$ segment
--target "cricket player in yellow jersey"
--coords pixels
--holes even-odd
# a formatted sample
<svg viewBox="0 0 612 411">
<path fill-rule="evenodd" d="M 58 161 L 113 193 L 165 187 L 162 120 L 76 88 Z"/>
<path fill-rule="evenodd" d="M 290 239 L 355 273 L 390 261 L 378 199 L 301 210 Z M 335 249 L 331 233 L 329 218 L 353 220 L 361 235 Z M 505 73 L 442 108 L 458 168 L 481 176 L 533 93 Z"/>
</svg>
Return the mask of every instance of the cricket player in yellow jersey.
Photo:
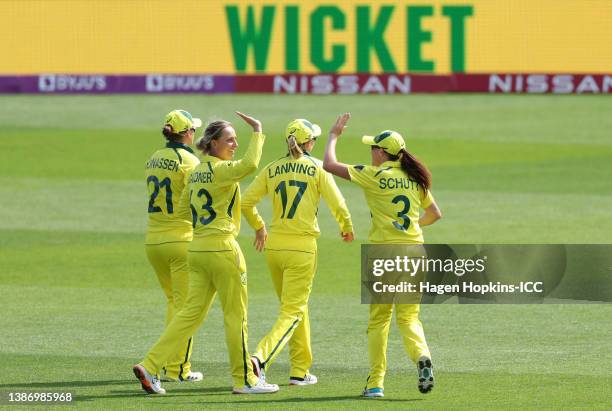
<svg viewBox="0 0 612 411">
<path fill-rule="evenodd" d="M 316 138 L 321 132 L 320 127 L 304 119 L 297 119 L 288 124 L 285 135 L 289 154 L 265 166 L 245 193 L 242 204 L 242 211 L 250 225 L 256 230 L 255 246 L 259 252 L 265 248 L 266 259 L 280 303 L 279 317 L 268 334 L 260 342 L 252 357 L 254 372 L 263 378 L 276 357 L 289 342 L 291 366 L 289 381 L 291 385 L 308 385 L 317 383 L 317 378 L 309 372 L 312 360 L 308 303 L 317 263 L 317 238 L 320 234 L 317 220 L 318 206 L 322 195 L 339 225 L 343 240 L 350 242 L 353 238 L 353 229 L 350 215 L 343 198 L 331 175 L 323 170 L 321 161 L 314 158 L 309 153 L 314 146 Z M 265 195 L 269 195 L 273 206 L 273 217 L 270 227 L 270 236 L 268 240 L 265 225 L 255 206 Z"/>
<path fill-rule="evenodd" d="M 395 131 L 387 130 L 375 136 L 364 136 L 362 142 L 371 147 L 371 157 L 372 165 L 347 165 L 337 161 L 335 146 L 351 115 L 347 113 L 340 116 L 330 132 L 324 160 L 324 168 L 333 174 L 351 181 L 363 189 L 372 217 L 372 224 L 368 238 L 371 243 L 384 244 L 423 244 L 423 237 L 421 227 L 432 224 L 442 217 L 441 213 L 430 191 L 431 183 L 431 175 L 427 168 L 407 150 L 402 136 Z M 394 306 L 405 349 L 413 362 L 417 364 L 418 376 L 418 387 L 420 392 L 427 393 L 433 388 L 434 380 L 430 352 L 427 346 L 422 325 L 418 317 L 420 304 L 371 304 L 368 328 L 368 346 L 370 361 L 370 369 L 366 387 L 363 393 L 365 397 L 384 397 L 384 378 L 386 370 L 386 350 L 388 333 Z M 424 209 L 424 215 L 420 215 L 420 209 Z"/>
<path fill-rule="evenodd" d="M 180 214 L 191 210 L 194 232 L 188 251 L 189 275 L 189 293 L 183 308 L 176 314 L 160 338 L 141 363 L 134 365 L 133 370 L 145 391 L 152 394 L 164 394 L 165 390 L 161 387 L 158 374 L 172 359 L 176 350 L 187 342 L 205 318 L 215 297 L 218 292 L 224 314 L 224 322 L 234 393 L 255 394 L 278 392 L 278 385 L 269 384 L 254 375 L 247 344 L 247 273 L 244 257 L 236 240 L 240 227 L 240 207 L 241 199 L 239 181 L 256 170 L 259 163 L 265 138 L 260 121 L 241 113 L 236 113 L 254 129 L 245 157 L 237 161 L 232 161 L 238 143 L 235 131 L 228 121 L 216 121 L 209 124 L 197 146 L 204 154 L 200 163 L 189 176 L 188 184 L 181 199 Z"/>
<path fill-rule="evenodd" d="M 177 212 L 181 196 L 187 183 L 187 178 L 191 171 L 200 163 L 190 146 L 193 142 L 196 128 L 201 127 L 202 121 L 183 110 L 174 110 L 166 115 L 162 132 L 167 141 L 166 146 L 154 153 L 145 165 L 145 173 L 148 191 L 148 225 L 145 243 L 147 256 L 156 273 L 167 300 L 166 327 L 183 305 L 187 296 L 188 279 L 187 249 L 193 234 L 190 218 L 181 217 Z M 168 363 L 164 369 L 166 379 L 174 381 L 202 381 L 202 373 L 191 371 L 190 357 L 194 341 L 190 337 L 184 346 L 177 347 L 176 360 Z"/>
</svg>

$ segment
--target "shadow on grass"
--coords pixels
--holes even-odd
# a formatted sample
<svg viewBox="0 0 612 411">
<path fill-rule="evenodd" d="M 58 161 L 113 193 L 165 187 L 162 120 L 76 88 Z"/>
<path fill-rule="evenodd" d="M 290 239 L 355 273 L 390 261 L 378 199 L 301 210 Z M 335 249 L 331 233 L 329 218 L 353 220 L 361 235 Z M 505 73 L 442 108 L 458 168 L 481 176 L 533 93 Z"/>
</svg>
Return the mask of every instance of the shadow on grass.
<svg viewBox="0 0 612 411">
<path fill-rule="evenodd" d="M 147 394 L 141 390 L 139 385 L 133 383 L 134 389 L 130 390 L 111 390 L 108 394 L 96 395 L 75 395 L 74 401 L 90 401 L 98 399 L 129 398 L 135 397 L 150 398 L 160 398 L 185 397 L 189 397 L 208 394 L 208 395 L 227 394 L 231 394 L 231 388 L 227 387 L 176 388 L 171 388 L 167 395 L 151 395 Z"/>
<path fill-rule="evenodd" d="M 250 400 L 242 400 L 234 401 L 230 399 L 227 401 L 211 401 L 204 399 L 200 402 L 190 402 L 194 404 L 199 404 L 203 403 L 208 404 L 248 404 L 271 403 L 297 403 L 320 402 L 333 401 L 331 402 L 350 401 L 360 401 L 376 403 L 383 402 L 407 402 L 424 401 L 420 398 L 400 399 L 387 399 L 383 398 L 377 399 L 366 398 L 354 395 L 352 396 L 334 396 L 312 397 L 307 397 L 287 398 L 266 400 L 261 398 L 261 396 L 257 396 L 257 399 Z M 186 404 L 185 402 L 181 402 L 181 404 Z"/>
<path fill-rule="evenodd" d="M 359 396 L 333 396 L 311 397 L 286 398 L 276 399 L 263 399 L 258 395 L 249 400 L 232 400 L 235 398 L 227 388 L 219 388 L 195 390 L 188 390 L 192 393 L 185 395 L 173 396 L 172 393 L 160 396 L 144 394 L 143 392 L 127 391 L 113 391 L 107 395 L 91 395 L 75 396 L 73 401 L 92 401 L 100 399 L 129 398 L 142 397 L 144 401 L 150 398 L 168 399 L 177 398 L 192 397 L 204 394 L 201 401 L 180 401 L 181 405 L 190 404 L 204 404 L 208 405 L 219 404 L 227 405 L 236 404 L 255 404 L 266 403 L 270 404 L 297 403 L 326 402 L 359 401 L 378 403 L 391 403 L 389 402 L 404 403 L 422 401 L 424 400 L 419 398 L 403 399 L 370 399 Z M 220 390 L 229 398 L 225 401 L 209 401 L 210 395 L 206 395 L 206 393 L 214 390 Z"/>
</svg>

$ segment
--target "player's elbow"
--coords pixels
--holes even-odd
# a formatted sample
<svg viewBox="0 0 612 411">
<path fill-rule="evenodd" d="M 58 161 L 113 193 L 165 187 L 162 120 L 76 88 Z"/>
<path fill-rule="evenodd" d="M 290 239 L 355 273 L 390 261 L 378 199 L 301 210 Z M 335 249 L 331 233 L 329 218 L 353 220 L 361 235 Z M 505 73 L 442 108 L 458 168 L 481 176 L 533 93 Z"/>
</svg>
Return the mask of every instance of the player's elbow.
<svg viewBox="0 0 612 411">
<path fill-rule="evenodd" d="M 423 219 L 424 225 L 429 225 L 433 224 L 442 218 L 442 214 L 440 210 L 436 207 L 431 207 L 425 210 L 425 214 Z"/>
<path fill-rule="evenodd" d="M 242 168 L 245 175 L 251 174 L 257 170 L 259 163 L 260 162 L 248 159 L 244 159 L 242 163 Z"/>
<path fill-rule="evenodd" d="M 328 172 L 332 172 L 333 168 L 333 162 L 326 156 L 325 155 L 323 162 L 323 169 Z"/>
<path fill-rule="evenodd" d="M 443 215 L 441 211 L 438 208 L 434 213 L 434 221 L 438 221 L 438 220 L 442 219 Z"/>
</svg>

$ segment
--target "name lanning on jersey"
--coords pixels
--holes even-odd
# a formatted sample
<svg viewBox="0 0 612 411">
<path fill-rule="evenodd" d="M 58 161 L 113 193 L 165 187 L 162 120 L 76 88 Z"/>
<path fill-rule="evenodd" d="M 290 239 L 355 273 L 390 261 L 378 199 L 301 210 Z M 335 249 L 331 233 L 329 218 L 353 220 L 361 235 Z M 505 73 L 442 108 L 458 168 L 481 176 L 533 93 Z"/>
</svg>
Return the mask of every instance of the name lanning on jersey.
<svg viewBox="0 0 612 411">
<path fill-rule="evenodd" d="M 164 158 L 151 158 L 146 164 L 146 169 L 155 168 L 165 170 L 169 170 L 177 172 L 179 169 L 179 163 L 175 160 Z"/>
<path fill-rule="evenodd" d="M 310 165 L 291 162 L 273 167 L 268 168 L 268 177 L 272 178 L 277 175 L 288 173 L 298 173 L 305 174 L 312 177 L 316 174 L 316 168 L 314 165 Z"/>
</svg>

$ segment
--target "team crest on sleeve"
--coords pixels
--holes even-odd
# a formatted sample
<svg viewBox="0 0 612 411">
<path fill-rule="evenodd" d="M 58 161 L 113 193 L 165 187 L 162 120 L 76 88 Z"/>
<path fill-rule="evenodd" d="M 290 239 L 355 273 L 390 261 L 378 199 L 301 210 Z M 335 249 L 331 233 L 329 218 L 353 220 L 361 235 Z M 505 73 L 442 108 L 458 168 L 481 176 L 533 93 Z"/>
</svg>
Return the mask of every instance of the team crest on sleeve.
<svg viewBox="0 0 612 411">
<path fill-rule="evenodd" d="M 241 283 L 245 286 L 247 285 L 247 274 L 248 273 L 244 272 L 240 274 Z"/>
</svg>

